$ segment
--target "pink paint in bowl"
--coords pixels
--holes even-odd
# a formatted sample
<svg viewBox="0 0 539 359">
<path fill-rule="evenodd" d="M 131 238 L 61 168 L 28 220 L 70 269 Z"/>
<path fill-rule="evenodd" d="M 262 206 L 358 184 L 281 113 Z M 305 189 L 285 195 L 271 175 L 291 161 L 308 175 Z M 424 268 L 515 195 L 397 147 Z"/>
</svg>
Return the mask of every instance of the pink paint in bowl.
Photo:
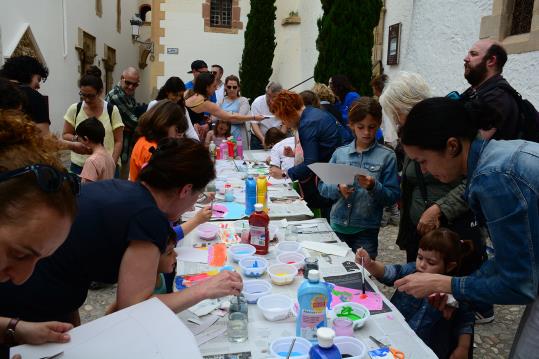
<svg viewBox="0 0 539 359">
<path fill-rule="evenodd" d="M 220 228 L 216 225 L 211 223 L 203 223 L 197 227 L 197 233 L 200 239 L 205 240 L 211 240 L 215 239 L 217 234 Z"/>
</svg>

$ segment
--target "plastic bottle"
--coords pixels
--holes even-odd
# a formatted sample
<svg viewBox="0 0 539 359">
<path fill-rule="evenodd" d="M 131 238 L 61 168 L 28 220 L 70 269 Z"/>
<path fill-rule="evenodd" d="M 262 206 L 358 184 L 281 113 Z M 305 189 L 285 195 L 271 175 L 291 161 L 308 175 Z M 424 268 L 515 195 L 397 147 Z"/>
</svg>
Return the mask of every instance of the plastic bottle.
<svg viewBox="0 0 539 359">
<path fill-rule="evenodd" d="M 298 298 L 299 308 L 296 323 L 296 335 L 316 343 L 316 337 L 317 329 L 323 327 L 327 327 L 327 319 L 326 310 L 330 296 L 330 292 L 325 283 L 320 282 L 320 274 L 318 270 L 311 269 L 308 273 L 308 280 L 303 281 L 298 290 Z"/>
<path fill-rule="evenodd" d="M 248 176 L 245 182 L 246 184 L 245 188 L 245 193 L 246 199 L 245 197 L 246 208 L 245 213 L 246 215 L 250 215 L 254 212 L 255 208 L 254 207 L 256 203 L 257 184 L 255 180 L 252 176 Z"/>
<path fill-rule="evenodd" d="M 252 213 L 249 218 L 249 243 L 256 248 L 256 254 L 260 255 L 264 255 L 268 253 L 269 245 L 269 216 L 263 210 L 263 205 L 260 203 L 256 203 L 254 207 L 255 207 L 255 212 Z"/>
<path fill-rule="evenodd" d="M 237 140 L 237 156 L 239 159 L 243 159 L 243 147 L 241 138 L 238 137 Z"/>
<path fill-rule="evenodd" d="M 233 202 L 235 198 L 231 184 L 226 183 L 224 186 L 224 198 L 225 202 Z"/>
<path fill-rule="evenodd" d="M 224 141 L 219 145 L 220 151 L 220 159 L 225 160 L 227 157 L 227 143 L 228 142 Z"/>
<path fill-rule="evenodd" d="M 230 159 L 234 159 L 234 143 L 230 140 L 229 139 L 226 143 L 228 150 L 228 156 Z"/>
<path fill-rule="evenodd" d="M 216 147 L 215 152 L 215 159 L 217 160 L 221 159 L 220 148 L 218 147 Z"/>
<path fill-rule="evenodd" d="M 318 344 L 311 347 L 309 354 L 310 359 L 341 359 L 342 357 L 340 351 L 334 343 L 335 333 L 333 329 L 329 328 L 319 328 L 317 331 Z"/>
<path fill-rule="evenodd" d="M 263 209 L 266 213 L 267 211 L 267 180 L 266 176 L 262 175 L 259 175 L 256 182 L 257 186 L 257 194 L 256 201 L 257 203 L 261 203 L 263 205 Z"/>
<path fill-rule="evenodd" d="M 212 159 L 215 159 L 215 156 L 216 146 L 214 142 L 215 141 L 211 141 L 209 145 L 209 149 L 210 155 Z"/>
</svg>

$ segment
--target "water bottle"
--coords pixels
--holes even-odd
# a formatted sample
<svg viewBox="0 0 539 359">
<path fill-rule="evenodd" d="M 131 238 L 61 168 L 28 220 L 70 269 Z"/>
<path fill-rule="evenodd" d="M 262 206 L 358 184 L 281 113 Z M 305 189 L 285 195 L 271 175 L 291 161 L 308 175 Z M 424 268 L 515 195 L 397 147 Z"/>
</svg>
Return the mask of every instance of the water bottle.
<svg viewBox="0 0 539 359">
<path fill-rule="evenodd" d="M 256 203 L 256 194 L 257 188 L 255 179 L 251 176 L 249 176 L 246 180 L 245 201 L 246 207 L 245 214 L 247 215 L 251 215 L 254 211 L 254 206 Z"/>
<path fill-rule="evenodd" d="M 317 330 L 319 328 L 327 326 L 327 318 L 326 309 L 331 295 L 329 290 L 325 283 L 320 282 L 320 274 L 318 270 L 312 269 L 308 271 L 308 280 L 304 280 L 300 286 L 297 295 L 299 307 L 298 314 L 296 320 L 296 336 L 304 338 L 312 342 L 316 342 Z"/>
<path fill-rule="evenodd" d="M 215 141 L 211 141 L 209 145 L 209 149 L 210 155 L 213 161 L 214 158 L 215 160 L 215 154 L 216 146 L 214 142 Z"/>
<path fill-rule="evenodd" d="M 318 344 L 311 347 L 309 354 L 310 359 L 341 359 L 342 357 L 340 352 L 336 345 L 334 344 L 335 332 L 333 329 L 323 327 L 318 329 L 316 333 L 318 340 Z"/>
<path fill-rule="evenodd" d="M 242 140 L 239 136 L 237 139 L 237 156 L 239 159 L 243 159 L 243 149 Z"/>
</svg>

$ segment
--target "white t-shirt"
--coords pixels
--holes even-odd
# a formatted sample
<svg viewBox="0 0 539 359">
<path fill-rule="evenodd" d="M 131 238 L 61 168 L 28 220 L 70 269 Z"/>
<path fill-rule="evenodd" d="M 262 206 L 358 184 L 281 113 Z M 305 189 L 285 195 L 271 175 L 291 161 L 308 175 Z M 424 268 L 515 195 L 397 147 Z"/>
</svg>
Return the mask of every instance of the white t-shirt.
<svg viewBox="0 0 539 359">
<path fill-rule="evenodd" d="M 295 165 L 295 157 L 289 157 L 284 155 L 284 147 L 291 147 L 294 151 L 295 147 L 295 137 L 289 137 L 275 144 L 272 148 L 270 152 L 270 165 L 277 166 L 286 171 Z"/>
<path fill-rule="evenodd" d="M 266 101 L 266 95 L 261 95 L 254 100 L 251 106 L 251 113 L 254 115 L 259 115 L 272 116 L 257 123 L 264 137 L 269 128 L 275 127 L 280 128 L 282 124 L 281 120 L 273 115 L 269 109 L 268 105 Z"/>
<path fill-rule="evenodd" d="M 215 93 L 217 101 L 217 102 L 215 103 L 220 104 L 223 102 L 224 96 L 224 83 L 220 83 L 222 84 L 216 89 Z"/>
<path fill-rule="evenodd" d="M 190 119 L 187 109 L 185 109 L 185 115 L 187 120 L 188 126 L 188 128 L 184 135 L 188 138 L 190 138 L 199 141 L 198 135 L 197 134 Z M 149 110 L 159 102 L 158 100 L 153 100 L 148 104 L 147 111 Z"/>
</svg>

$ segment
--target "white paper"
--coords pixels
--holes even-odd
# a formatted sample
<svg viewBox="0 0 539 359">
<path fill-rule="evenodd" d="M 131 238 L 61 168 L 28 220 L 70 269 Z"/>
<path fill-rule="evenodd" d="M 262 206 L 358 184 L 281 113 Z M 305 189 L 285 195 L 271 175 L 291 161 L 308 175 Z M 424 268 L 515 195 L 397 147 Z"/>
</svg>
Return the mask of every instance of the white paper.
<svg viewBox="0 0 539 359">
<path fill-rule="evenodd" d="M 301 243 L 302 247 L 307 249 L 316 251 L 327 254 L 340 256 L 343 257 L 347 255 L 349 248 L 347 247 L 332 244 L 315 242 L 313 241 L 302 241 Z"/>
<path fill-rule="evenodd" d="M 176 317 L 177 316 L 156 297 L 73 329 L 69 333 L 72 341 L 64 344 L 24 345 L 11 348 L 10 357 L 18 353 L 25 359 L 37 359 L 64 351 L 62 358 L 77 359 L 112 358 L 122 359 L 141 358 L 149 359 L 186 358 L 202 358 L 196 341 L 190 330 Z"/>
<path fill-rule="evenodd" d="M 186 262 L 202 263 L 207 264 L 208 262 L 208 249 L 201 249 L 185 247 L 176 247 L 175 250 L 178 256 L 178 260 Z"/>
<path fill-rule="evenodd" d="M 226 322 L 222 321 L 216 323 L 206 330 L 195 336 L 195 338 L 198 344 L 201 345 L 213 339 L 222 335 L 227 331 L 227 327 Z"/>
<path fill-rule="evenodd" d="M 219 308 L 220 304 L 218 300 L 214 299 L 206 299 L 189 308 L 188 310 L 199 317 L 201 317 L 210 313 L 214 310 L 218 308 Z"/>
<path fill-rule="evenodd" d="M 363 175 L 367 176 L 370 175 L 368 171 L 359 167 L 351 166 L 343 164 L 329 163 L 315 163 L 307 166 L 326 184 L 353 184 L 356 175 Z"/>
</svg>

